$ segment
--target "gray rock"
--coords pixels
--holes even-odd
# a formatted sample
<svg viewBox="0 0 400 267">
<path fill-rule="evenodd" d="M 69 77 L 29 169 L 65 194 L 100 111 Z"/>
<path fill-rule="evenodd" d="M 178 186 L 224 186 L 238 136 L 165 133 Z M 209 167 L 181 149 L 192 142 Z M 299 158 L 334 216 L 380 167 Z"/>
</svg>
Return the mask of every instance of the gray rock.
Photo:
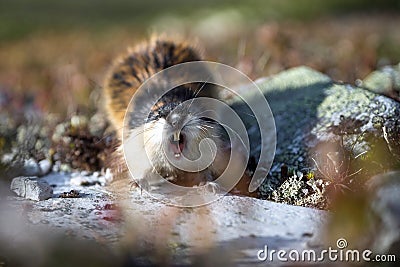
<svg viewBox="0 0 400 267">
<path fill-rule="evenodd" d="M 22 161 L 20 160 L 15 160 L 13 154 L 4 154 L 1 160 L 0 166 L 2 162 L 7 167 L 2 174 L 3 177 L 11 180 L 11 178 L 19 176 L 41 176 L 45 175 L 49 173 L 52 167 L 51 162 L 47 159 L 42 160 L 38 162 L 35 159 L 31 158 Z"/>
<path fill-rule="evenodd" d="M 14 192 L 19 196 L 29 199 L 39 201 L 48 199 L 52 197 L 53 191 L 52 187 L 44 180 L 37 177 L 17 177 L 12 180 L 11 184 L 10 189 Z"/>
<path fill-rule="evenodd" d="M 23 165 L 22 175 L 29 176 L 40 176 L 41 172 L 40 165 L 33 159 L 29 159 L 24 161 L 24 167 Z"/>
<path fill-rule="evenodd" d="M 370 74 L 362 81 L 361 81 L 360 85 L 365 87 L 372 91 L 380 94 L 384 94 L 393 98 L 400 102 L 400 63 L 395 66 L 386 66 L 379 70 L 375 71 Z"/>
<path fill-rule="evenodd" d="M 271 177 L 267 179 L 261 189 L 264 196 L 269 196 L 275 187 L 281 184 L 280 175 L 281 166 L 285 164 L 290 169 L 301 171 L 316 170 L 316 166 L 313 159 L 326 162 L 328 156 L 337 155 L 345 150 L 354 158 L 360 155 L 359 160 L 373 156 L 379 152 L 382 166 L 386 169 L 397 165 L 400 153 L 400 145 L 398 137 L 400 133 L 400 103 L 392 99 L 365 89 L 335 82 L 325 75 L 306 67 L 298 67 L 281 73 L 272 77 L 260 79 L 256 82 L 267 98 L 275 119 L 277 135 L 277 146 L 275 160 L 271 170 Z M 242 115 L 252 113 L 236 98 L 233 105 L 245 122 L 248 129 L 257 124 L 252 116 Z M 259 155 L 260 136 L 258 131 L 249 131 L 252 144 L 251 153 L 257 159 Z M 336 162 L 339 166 L 342 162 Z M 251 97 L 252 92 L 248 92 Z"/>
</svg>

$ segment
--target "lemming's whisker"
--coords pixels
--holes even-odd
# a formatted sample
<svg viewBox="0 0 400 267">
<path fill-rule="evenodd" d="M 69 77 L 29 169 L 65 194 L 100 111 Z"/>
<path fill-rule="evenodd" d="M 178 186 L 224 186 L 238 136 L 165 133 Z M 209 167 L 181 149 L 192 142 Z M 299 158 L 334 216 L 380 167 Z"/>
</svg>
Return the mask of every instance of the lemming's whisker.
<svg viewBox="0 0 400 267">
<path fill-rule="evenodd" d="M 112 136 L 114 133 L 110 133 L 108 134 L 107 134 L 100 138 L 96 143 L 96 144 L 101 142 L 102 141 L 103 141 L 107 138 Z M 119 132 L 118 131 L 124 128 L 124 126 L 120 127 L 119 127 L 115 129 L 115 132 Z"/>
<path fill-rule="evenodd" d="M 199 94 L 206 84 L 211 77 L 211 75 L 205 80 L 207 81 L 204 81 L 202 86 L 196 91 L 195 92 L 190 104 L 189 105 L 187 109 L 188 110 L 189 110 L 195 99 Z"/>
<path fill-rule="evenodd" d="M 209 137 L 210 135 L 208 131 L 204 128 L 200 128 L 202 127 L 198 128 L 202 131 L 203 134 L 204 132 L 204 137 Z M 222 136 L 223 135 L 217 135 L 211 134 L 212 137 L 214 137 L 218 138 Z"/>
<path fill-rule="evenodd" d="M 152 134 L 154 135 L 149 136 L 145 143 L 144 144 L 145 147 L 153 137 L 154 138 L 156 134 Z"/>
<path fill-rule="evenodd" d="M 108 133 L 110 134 L 107 134 L 102 137 L 96 142 L 94 143 L 97 144 L 98 144 L 106 139 L 106 138 L 111 137 L 112 137 L 113 133 Z"/>
<path fill-rule="evenodd" d="M 222 125 L 218 122 L 212 121 L 199 120 L 199 123 L 202 123 L 200 124 L 205 126 L 206 125 L 212 127 L 216 126 L 217 125 Z"/>
<path fill-rule="evenodd" d="M 218 124 L 219 126 L 219 123 L 214 121 L 206 121 L 199 118 L 194 118 L 190 120 L 184 125 L 187 126 L 193 126 L 193 125 L 197 126 L 198 124 L 207 125 L 211 127 L 213 127 L 210 125 L 216 125 Z"/>
<path fill-rule="evenodd" d="M 208 146 L 210 151 L 212 151 L 212 149 L 211 145 L 207 140 L 206 142 Z"/>
<path fill-rule="evenodd" d="M 216 114 L 216 111 L 212 109 L 206 109 L 208 110 L 203 110 L 203 111 L 192 114 L 198 117 L 202 117 L 200 115 L 205 113 L 208 112 L 212 112 Z"/>
<path fill-rule="evenodd" d="M 208 129 L 203 126 L 202 127 L 202 131 L 206 132 L 204 133 L 209 133 Z M 213 128 L 214 127 L 210 128 L 213 129 Z"/>
<path fill-rule="evenodd" d="M 204 124 L 203 126 L 202 124 L 202 127 L 206 127 L 212 129 L 214 129 L 214 127 L 209 125 Z"/>
<path fill-rule="evenodd" d="M 133 136 L 133 138 L 137 137 L 137 136 L 152 130 L 156 127 L 154 126 L 150 127 L 149 127 L 138 132 Z"/>
<path fill-rule="evenodd" d="M 197 97 L 200 92 L 208 82 L 211 77 L 212 76 L 208 76 L 208 79 L 207 77 L 206 81 L 203 82 L 203 84 L 195 94 L 194 97 Z"/>
<path fill-rule="evenodd" d="M 142 134 L 152 130 L 157 126 L 154 125 L 152 126 L 146 127 L 146 128 L 136 133 L 134 133 L 136 134 L 132 136 L 128 136 L 131 138 L 135 138 Z"/>
<path fill-rule="evenodd" d="M 202 133 L 204 133 L 205 136 L 207 134 L 206 130 L 202 127 L 200 125 L 199 129 L 200 129 Z"/>
</svg>

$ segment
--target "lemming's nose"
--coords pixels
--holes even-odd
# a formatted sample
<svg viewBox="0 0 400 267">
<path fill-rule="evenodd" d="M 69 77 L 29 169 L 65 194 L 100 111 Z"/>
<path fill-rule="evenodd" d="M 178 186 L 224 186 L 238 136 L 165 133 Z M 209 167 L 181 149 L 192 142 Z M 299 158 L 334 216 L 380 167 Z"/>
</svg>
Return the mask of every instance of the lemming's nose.
<svg viewBox="0 0 400 267">
<path fill-rule="evenodd" d="M 179 119 L 179 115 L 177 114 L 171 114 L 169 117 L 170 123 L 173 127 L 177 126 Z"/>
</svg>

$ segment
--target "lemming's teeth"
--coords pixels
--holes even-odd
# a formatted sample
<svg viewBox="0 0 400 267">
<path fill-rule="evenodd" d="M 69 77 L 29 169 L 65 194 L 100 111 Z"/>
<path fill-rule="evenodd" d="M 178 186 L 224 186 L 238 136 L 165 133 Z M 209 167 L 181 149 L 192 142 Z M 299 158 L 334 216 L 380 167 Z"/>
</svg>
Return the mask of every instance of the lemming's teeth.
<svg viewBox="0 0 400 267">
<path fill-rule="evenodd" d="M 175 155 L 173 155 L 177 158 L 180 157 L 181 154 L 179 153 L 175 153 Z"/>
</svg>

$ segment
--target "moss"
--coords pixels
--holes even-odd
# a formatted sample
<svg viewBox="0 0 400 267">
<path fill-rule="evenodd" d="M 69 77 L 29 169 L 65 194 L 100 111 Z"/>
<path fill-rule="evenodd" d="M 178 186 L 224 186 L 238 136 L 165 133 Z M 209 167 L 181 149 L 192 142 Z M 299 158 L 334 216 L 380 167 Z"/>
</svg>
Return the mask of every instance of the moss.
<svg viewBox="0 0 400 267">
<path fill-rule="evenodd" d="M 325 183 L 321 180 L 308 179 L 308 181 L 304 181 L 301 176 L 294 175 L 286 180 L 276 189 L 272 193 L 271 199 L 277 202 L 281 202 L 289 204 L 303 206 L 320 208 L 322 209 L 327 207 L 327 203 L 324 194 L 325 187 Z"/>
<path fill-rule="evenodd" d="M 306 174 L 306 178 L 309 180 L 310 180 L 315 178 L 314 172 L 309 172 Z"/>
<path fill-rule="evenodd" d="M 114 135 L 110 135 L 100 136 L 92 134 L 88 119 L 84 116 L 72 116 L 71 119 L 58 125 L 57 126 L 52 138 L 53 140 L 52 149 L 54 152 L 53 159 L 60 163 L 60 169 L 67 170 L 75 169 L 91 171 L 97 171 L 108 166 L 108 157 L 115 149 L 117 145 L 117 141 Z M 102 130 L 103 134 L 105 130 L 105 126 Z"/>
</svg>

